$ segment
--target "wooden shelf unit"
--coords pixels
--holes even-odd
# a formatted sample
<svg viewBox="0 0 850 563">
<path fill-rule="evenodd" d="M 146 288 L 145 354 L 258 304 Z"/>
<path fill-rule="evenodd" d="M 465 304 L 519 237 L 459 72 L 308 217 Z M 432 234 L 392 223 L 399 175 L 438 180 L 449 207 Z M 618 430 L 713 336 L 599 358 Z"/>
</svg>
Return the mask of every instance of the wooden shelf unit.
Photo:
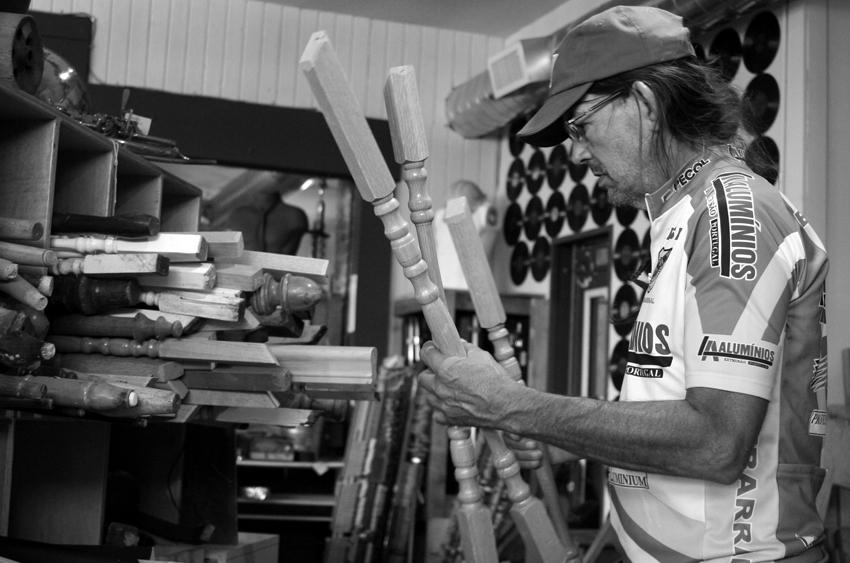
<svg viewBox="0 0 850 563">
<path fill-rule="evenodd" d="M 89 129 L 53 107 L 6 84 L 0 82 L 0 216 L 41 222 L 45 228 L 42 239 L 26 243 L 43 249 L 49 247 L 52 213 L 75 213 L 105 216 L 127 213 L 146 213 L 160 217 L 162 231 L 198 231 L 202 191 L 99 133 Z M 52 543 L 101 544 L 106 492 L 107 459 L 111 428 L 109 424 L 44 417 L 35 418 L 0 409 L 0 535 Z"/>
</svg>

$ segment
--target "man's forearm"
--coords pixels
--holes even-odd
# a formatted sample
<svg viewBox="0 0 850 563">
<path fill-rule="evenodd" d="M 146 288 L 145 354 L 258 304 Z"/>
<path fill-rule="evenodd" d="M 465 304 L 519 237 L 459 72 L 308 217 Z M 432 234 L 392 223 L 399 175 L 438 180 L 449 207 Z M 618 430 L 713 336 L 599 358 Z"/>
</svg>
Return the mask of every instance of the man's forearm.
<svg viewBox="0 0 850 563">
<path fill-rule="evenodd" d="M 499 423 L 502 429 L 548 443 L 604 464 L 625 469 L 727 482 L 737 477 L 755 438 L 753 432 L 742 435 L 731 420 L 718 424 L 713 412 L 717 407 L 687 400 L 647 402 L 608 402 L 578 397 L 568 397 L 544 393 L 531 389 L 524 391 L 518 388 L 513 396 L 513 405 Z M 702 392 L 723 393 L 712 389 Z M 753 398 L 740 397 L 747 401 Z"/>
</svg>

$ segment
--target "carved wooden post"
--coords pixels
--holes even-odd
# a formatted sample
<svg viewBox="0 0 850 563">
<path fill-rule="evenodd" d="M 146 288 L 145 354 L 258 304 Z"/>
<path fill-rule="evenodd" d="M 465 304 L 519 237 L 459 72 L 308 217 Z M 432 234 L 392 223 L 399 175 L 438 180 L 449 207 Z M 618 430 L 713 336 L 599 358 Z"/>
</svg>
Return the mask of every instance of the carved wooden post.
<svg viewBox="0 0 850 563">
<path fill-rule="evenodd" d="M 494 356 L 514 380 L 521 381 L 521 369 L 509 340 L 509 334 L 505 326 L 506 316 L 488 261 L 475 226 L 465 196 L 447 202 L 446 219 L 469 289 L 479 322 L 488 332 L 488 337 L 494 345 Z M 543 463 L 536 473 L 548 505 L 550 517 L 566 552 L 567 562 L 579 561 L 579 550 L 572 540 L 558 502 L 558 494 L 545 447 L 543 445 L 544 458 Z"/>
<path fill-rule="evenodd" d="M 465 355 L 465 351 L 450 315 L 435 285 L 428 276 L 428 266 L 422 258 L 416 241 L 398 210 L 399 202 L 392 196 L 395 185 L 353 92 L 345 77 L 338 59 L 328 38 L 323 31 L 313 34 L 302 56 L 300 64 L 362 197 L 374 205 L 376 215 L 384 222 L 385 234 L 390 241 L 394 255 L 413 285 L 416 299 L 420 304 L 435 341 L 443 352 L 450 355 Z M 482 494 L 477 483 L 473 443 L 459 435 L 451 449 L 460 488 L 459 500 L 464 504 L 458 516 L 462 533 L 465 558 L 470 563 L 496 562 L 498 558 L 495 539 L 489 512 L 481 503 Z"/>
</svg>

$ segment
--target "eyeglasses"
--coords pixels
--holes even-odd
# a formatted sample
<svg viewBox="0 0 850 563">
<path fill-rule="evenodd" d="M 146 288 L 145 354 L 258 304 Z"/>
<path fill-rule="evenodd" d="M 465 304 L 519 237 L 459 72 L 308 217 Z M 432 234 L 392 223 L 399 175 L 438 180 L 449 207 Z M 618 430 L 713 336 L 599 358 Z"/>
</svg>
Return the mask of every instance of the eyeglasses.
<svg viewBox="0 0 850 563">
<path fill-rule="evenodd" d="M 563 122 L 569 138 L 574 142 L 585 142 L 584 128 L 580 125 L 576 125 L 577 122 L 584 119 L 605 105 L 627 92 L 629 88 L 624 88 L 613 93 L 607 96 L 584 112 L 579 115 Z"/>
</svg>

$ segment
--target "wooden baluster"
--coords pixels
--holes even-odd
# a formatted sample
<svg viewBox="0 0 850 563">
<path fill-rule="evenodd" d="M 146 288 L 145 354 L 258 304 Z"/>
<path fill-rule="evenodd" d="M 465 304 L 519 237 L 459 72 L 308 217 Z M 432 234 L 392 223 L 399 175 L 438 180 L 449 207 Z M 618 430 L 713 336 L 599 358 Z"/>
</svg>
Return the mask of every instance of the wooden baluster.
<svg viewBox="0 0 850 563">
<path fill-rule="evenodd" d="M 491 269 L 465 197 L 448 201 L 446 212 L 446 221 L 458 254 L 480 325 L 488 331 L 488 337 L 494 345 L 494 356 L 514 380 L 521 381 L 521 369 L 509 339 L 509 333 L 505 326 L 506 316 Z M 557 490 L 545 446 L 540 448 L 544 455 L 543 464 L 535 472 L 548 505 L 551 521 L 565 551 L 559 555 L 561 561 L 579 561 L 579 551 L 569 534 L 566 522 L 559 503 Z M 543 529 L 536 525 L 528 526 L 533 534 L 541 534 Z M 535 543 L 545 542 L 547 538 L 538 536 Z M 524 498 L 519 498 L 521 504 L 529 501 Z M 518 494 L 525 494 L 525 490 L 518 490 Z"/>
<path fill-rule="evenodd" d="M 429 155 L 423 120 L 421 114 L 415 72 L 412 66 L 392 67 L 385 84 L 384 93 L 395 159 L 403 168 L 402 176 L 409 190 L 409 198 L 408 205 L 411 221 L 415 226 L 422 256 L 428 265 L 430 277 L 439 290 L 442 301 L 446 302 L 435 244 L 431 229 L 434 216 L 431 199 L 426 186 L 428 174 L 423 164 Z"/>
<path fill-rule="evenodd" d="M 335 52 L 324 31 L 313 34 L 302 56 L 300 64 L 362 197 L 373 204 L 375 213 L 383 222 L 386 236 L 390 241 L 394 256 L 413 285 L 416 299 L 420 304 L 435 341 L 444 353 L 456 356 L 465 356 L 464 347 L 445 304 L 439 297 L 439 291 L 428 275 L 428 266 L 422 258 L 416 241 L 398 210 L 399 202 L 392 196 L 395 184 L 353 92 L 345 77 Z M 490 513 L 481 502 L 482 494 L 477 482 L 477 469 L 474 463 L 474 447 L 471 440 L 464 440 L 459 432 L 451 450 L 460 488 L 459 500 L 464 504 L 458 512 L 458 520 L 462 531 L 465 560 L 469 563 L 497 562 L 498 557 Z"/>
</svg>

